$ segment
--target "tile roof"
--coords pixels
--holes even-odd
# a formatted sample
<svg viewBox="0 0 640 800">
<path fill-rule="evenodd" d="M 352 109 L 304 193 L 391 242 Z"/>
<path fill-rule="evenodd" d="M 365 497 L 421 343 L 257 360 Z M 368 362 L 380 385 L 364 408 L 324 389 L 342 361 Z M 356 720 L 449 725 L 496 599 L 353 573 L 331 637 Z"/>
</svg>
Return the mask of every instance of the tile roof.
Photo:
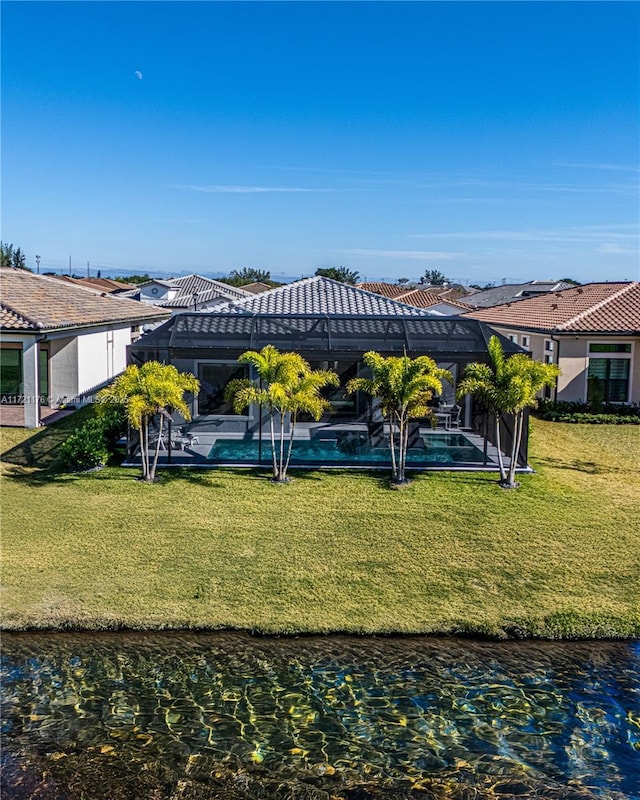
<svg viewBox="0 0 640 800">
<path fill-rule="evenodd" d="M 132 288 L 134 288 L 134 284 L 131 284 L 124 281 L 118 281 L 113 279 L 105 278 L 89 277 L 89 278 L 80 278 L 81 285 L 94 285 L 104 291 L 119 292 Z"/>
<path fill-rule="evenodd" d="M 396 296 L 395 300 L 421 308 L 428 308 L 439 304 L 444 303 L 466 310 L 472 310 L 472 306 L 454 299 L 436 293 L 430 290 L 417 288 L 411 289 L 402 294 Z"/>
<path fill-rule="evenodd" d="M 572 284 L 562 281 L 550 281 L 534 280 L 520 284 L 506 284 L 477 292 L 466 301 L 475 308 L 485 308 L 499 305 L 529 296 L 535 296 L 552 291 L 558 291 L 571 288 Z"/>
<path fill-rule="evenodd" d="M 121 322 L 132 324 L 140 322 L 160 319 L 167 316 L 167 312 L 143 305 L 137 302 L 58 280 L 19 269 L 0 268 L 1 316 L 0 321 L 3 329 L 16 330 L 46 330 Z"/>
<path fill-rule="evenodd" d="M 256 294 L 271 290 L 273 287 L 266 283 L 259 281 L 244 285 L 241 288 L 245 291 Z"/>
<path fill-rule="evenodd" d="M 400 295 L 407 292 L 409 288 L 406 285 L 392 284 L 381 282 L 364 282 L 356 284 L 356 287 L 364 290 L 390 298 L 396 298 Z"/>
<path fill-rule="evenodd" d="M 216 302 L 222 305 L 226 305 L 231 298 L 228 295 L 222 296 L 218 289 L 181 294 L 171 300 L 157 300 L 153 304 L 162 308 L 176 308 L 181 309 L 196 310 L 201 306 L 205 304 L 210 307 L 212 303 Z"/>
<path fill-rule="evenodd" d="M 404 304 L 359 288 L 319 276 L 315 276 L 275 288 L 269 291 L 230 303 L 226 310 L 254 314 L 333 314 L 359 316 L 366 315 L 424 316 L 428 312 L 410 305 Z"/>
<path fill-rule="evenodd" d="M 613 283 L 593 283 L 523 299 L 498 306 L 476 310 L 464 315 L 492 324 L 548 331 L 567 331 L 640 335 L 640 282 L 617 282 Z"/>
<path fill-rule="evenodd" d="M 397 300 L 408 292 L 418 290 L 428 292 L 439 297 L 454 300 L 458 300 L 467 296 L 467 292 L 457 286 L 452 286 L 448 285 L 442 286 L 423 285 L 414 283 L 409 283 L 400 285 L 381 282 L 366 282 L 357 284 L 357 287 Z M 403 299 L 402 302 L 408 302 Z"/>
<path fill-rule="evenodd" d="M 93 290 L 99 293 L 106 292 L 124 292 L 136 288 L 131 284 L 117 281 L 110 279 L 96 278 L 90 277 L 76 278 L 66 275 L 52 275 L 46 277 L 52 277 L 58 280 L 77 285 Z"/>
<path fill-rule="evenodd" d="M 232 286 L 223 282 L 193 274 L 168 280 L 169 286 L 180 288 L 180 295 L 187 295 L 199 292 L 204 292 L 217 290 L 219 294 L 232 298 L 242 298 L 248 296 L 247 292 L 241 288 Z"/>
</svg>

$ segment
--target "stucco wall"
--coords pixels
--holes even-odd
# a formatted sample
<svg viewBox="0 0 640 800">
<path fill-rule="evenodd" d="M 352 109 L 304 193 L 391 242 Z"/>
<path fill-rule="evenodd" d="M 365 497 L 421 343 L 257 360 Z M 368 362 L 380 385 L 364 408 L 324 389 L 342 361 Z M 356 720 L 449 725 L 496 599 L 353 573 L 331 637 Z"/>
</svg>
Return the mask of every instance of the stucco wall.
<svg viewBox="0 0 640 800">
<path fill-rule="evenodd" d="M 50 387 L 49 393 L 52 399 L 52 403 L 56 405 L 63 402 L 64 398 L 71 399 L 78 393 L 78 358 L 77 337 L 68 337 L 64 338 L 52 339 L 49 343 L 50 360 L 49 365 Z"/>
<path fill-rule="evenodd" d="M 88 333 L 78 337 L 78 393 L 86 392 L 122 371 L 126 365 L 126 346 L 131 343 L 131 331 L 129 325 L 127 327 Z"/>
<path fill-rule="evenodd" d="M 162 300 L 171 300 L 178 296 L 178 289 L 174 287 L 170 287 L 157 283 L 152 283 L 148 285 L 140 287 L 140 299 L 145 302 L 149 302 L 153 303 Z"/>
<path fill-rule="evenodd" d="M 589 342 L 632 343 L 630 385 L 630 402 L 640 403 L 640 337 L 632 337 L 597 335 L 554 334 L 553 338 L 559 340 L 559 352 L 558 344 L 554 343 L 553 348 L 554 363 L 558 363 L 562 371 L 558 381 L 558 400 L 582 402 L 586 401 L 589 351 Z M 543 361 L 545 353 L 545 340 L 551 340 L 551 334 L 530 333 L 517 329 L 491 326 L 506 336 L 514 335 L 518 337 L 518 344 L 522 343 L 522 336 L 529 336 L 529 349 L 534 360 Z"/>
</svg>

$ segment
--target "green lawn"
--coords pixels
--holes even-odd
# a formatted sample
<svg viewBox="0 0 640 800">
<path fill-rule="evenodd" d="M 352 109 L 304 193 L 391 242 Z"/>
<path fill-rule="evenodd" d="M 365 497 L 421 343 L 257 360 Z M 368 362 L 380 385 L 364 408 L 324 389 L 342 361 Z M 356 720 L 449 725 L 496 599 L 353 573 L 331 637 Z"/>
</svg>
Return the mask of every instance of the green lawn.
<svg viewBox="0 0 640 800">
<path fill-rule="evenodd" d="M 500 490 L 493 474 L 419 474 L 409 489 L 391 492 L 380 474 L 356 472 L 297 472 L 290 485 L 274 486 L 257 470 L 163 471 L 161 483 L 149 486 L 136 482 L 133 471 L 114 467 L 89 475 L 55 475 L 41 469 L 74 423 L 72 418 L 44 432 L 2 429 L 3 624 L 5 628 L 238 628 L 264 632 L 472 632 L 492 635 L 591 636 L 640 636 L 640 429 L 634 426 L 565 425 L 534 420 L 531 449 L 535 475 L 524 476 L 519 491 Z"/>
</svg>

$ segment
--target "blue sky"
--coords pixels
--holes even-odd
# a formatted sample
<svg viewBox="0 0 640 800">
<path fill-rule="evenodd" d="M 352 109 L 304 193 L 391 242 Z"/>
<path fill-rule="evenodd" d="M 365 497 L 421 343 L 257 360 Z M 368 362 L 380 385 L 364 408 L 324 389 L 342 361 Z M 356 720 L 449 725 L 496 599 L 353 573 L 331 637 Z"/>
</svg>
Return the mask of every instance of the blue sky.
<svg viewBox="0 0 640 800">
<path fill-rule="evenodd" d="M 467 283 L 570 276 L 582 281 L 638 279 L 639 157 L 638 125 L 640 5 L 626 2 L 392 2 L 257 2 L 3 2 L 2 7 L 3 170 L 2 238 L 23 248 L 32 267 L 37 252 L 44 266 L 61 269 L 71 254 L 74 271 L 92 270 L 222 273 L 249 265 L 291 278 L 313 274 L 318 266 L 347 265 L 369 279 L 417 278 L 432 267 Z"/>
</svg>

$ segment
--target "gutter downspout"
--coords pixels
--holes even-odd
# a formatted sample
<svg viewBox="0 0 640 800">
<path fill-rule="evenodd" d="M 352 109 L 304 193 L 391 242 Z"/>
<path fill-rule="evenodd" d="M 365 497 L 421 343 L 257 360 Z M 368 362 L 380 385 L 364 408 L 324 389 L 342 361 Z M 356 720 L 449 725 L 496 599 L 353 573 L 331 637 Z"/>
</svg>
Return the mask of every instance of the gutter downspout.
<svg viewBox="0 0 640 800">
<path fill-rule="evenodd" d="M 550 340 L 556 343 L 557 346 L 555 351 L 556 355 L 554 363 L 559 367 L 560 351 L 560 345 L 561 343 L 559 339 L 554 338 L 554 334 L 557 332 L 557 328 L 554 328 L 551 333 Z M 557 376 L 555 380 L 554 395 L 554 402 L 558 402 L 558 386 L 559 376 Z"/>
</svg>

